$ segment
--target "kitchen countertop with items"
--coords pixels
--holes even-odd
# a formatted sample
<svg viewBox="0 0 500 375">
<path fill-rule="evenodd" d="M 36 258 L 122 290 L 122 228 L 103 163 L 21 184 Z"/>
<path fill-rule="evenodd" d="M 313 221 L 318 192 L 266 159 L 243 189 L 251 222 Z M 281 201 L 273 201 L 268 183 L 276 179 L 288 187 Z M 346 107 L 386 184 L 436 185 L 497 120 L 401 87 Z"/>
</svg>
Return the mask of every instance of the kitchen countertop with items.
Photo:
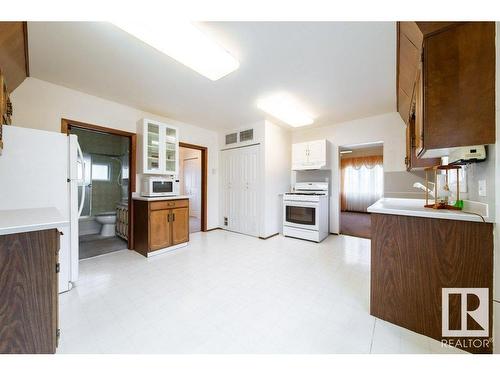
<svg viewBox="0 0 500 375">
<path fill-rule="evenodd" d="M 464 205 L 463 210 L 455 210 L 441 209 L 425 208 L 425 199 L 386 198 L 382 198 L 366 209 L 371 213 L 376 213 L 409 216 L 423 217 L 441 219 L 481 222 L 493 222 L 488 216 L 488 205 L 483 203 L 464 200 Z"/>
<path fill-rule="evenodd" d="M 151 197 L 141 196 L 141 195 L 137 193 L 133 193 L 132 195 L 132 199 L 134 200 L 151 201 L 157 201 L 172 200 L 185 199 L 189 199 L 189 196 L 185 195 L 162 196 Z"/>
<path fill-rule="evenodd" d="M 65 220 L 57 209 L 53 207 L 48 207 L 44 208 L 22 209 L 4 210 L 0 210 L 0 235 L 12 234 L 57 228 L 69 225 L 69 221 Z"/>
</svg>

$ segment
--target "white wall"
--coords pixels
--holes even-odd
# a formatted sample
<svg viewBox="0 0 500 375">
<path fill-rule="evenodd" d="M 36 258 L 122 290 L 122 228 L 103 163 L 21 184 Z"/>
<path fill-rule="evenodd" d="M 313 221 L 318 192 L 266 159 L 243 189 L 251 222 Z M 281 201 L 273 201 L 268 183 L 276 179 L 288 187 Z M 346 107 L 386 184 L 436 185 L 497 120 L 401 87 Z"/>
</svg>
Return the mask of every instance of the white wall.
<svg viewBox="0 0 500 375">
<path fill-rule="evenodd" d="M 399 114 L 395 112 L 341 123 L 325 127 L 298 129 L 292 133 L 292 143 L 322 139 L 327 139 L 331 144 L 330 154 L 332 170 L 331 175 L 330 224 L 330 232 L 335 233 L 339 233 L 339 196 L 340 192 L 339 153 L 338 147 L 343 146 L 357 144 L 379 142 L 384 142 L 383 149 L 384 172 L 402 171 L 406 171 L 406 167 L 404 161 L 406 153 L 406 127 Z"/>
<path fill-rule="evenodd" d="M 219 182 L 217 176 L 219 151 L 218 136 L 216 132 L 188 124 L 183 123 L 114 102 L 80 92 L 33 78 L 27 78 L 11 95 L 14 111 L 13 124 L 19 126 L 60 132 L 61 118 L 65 118 L 132 132 L 137 132 L 137 121 L 143 118 L 147 118 L 172 124 L 179 127 L 180 141 L 203 146 L 208 148 L 207 228 L 210 229 L 218 226 L 218 186 Z M 140 185 L 140 175 L 137 179 L 137 189 Z"/>
<path fill-rule="evenodd" d="M 264 134 L 264 181 L 265 187 L 263 217 L 263 224 L 261 228 L 261 237 L 267 237 L 282 232 L 282 194 L 290 190 L 291 150 L 291 131 L 266 120 Z"/>
</svg>

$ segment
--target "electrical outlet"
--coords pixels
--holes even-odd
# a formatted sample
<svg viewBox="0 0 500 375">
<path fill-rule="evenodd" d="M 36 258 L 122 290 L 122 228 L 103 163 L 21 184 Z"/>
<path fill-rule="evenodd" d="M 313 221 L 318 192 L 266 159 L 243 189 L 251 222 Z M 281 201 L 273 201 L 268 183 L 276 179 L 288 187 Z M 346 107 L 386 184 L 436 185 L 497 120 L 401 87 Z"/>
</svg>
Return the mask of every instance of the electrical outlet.
<svg viewBox="0 0 500 375">
<path fill-rule="evenodd" d="M 486 192 L 486 180 L 479 180 L 478 183 L 478 195 L 482 197 L 486 197 L 487 193 Z"/>
</svg>

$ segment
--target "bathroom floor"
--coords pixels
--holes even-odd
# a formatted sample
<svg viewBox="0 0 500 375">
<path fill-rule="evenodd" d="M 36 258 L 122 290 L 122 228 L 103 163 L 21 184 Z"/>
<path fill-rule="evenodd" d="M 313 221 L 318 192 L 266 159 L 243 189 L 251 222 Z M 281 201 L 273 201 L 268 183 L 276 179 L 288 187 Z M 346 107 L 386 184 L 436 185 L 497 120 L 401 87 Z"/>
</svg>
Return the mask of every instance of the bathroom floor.
<svg viewBox="0 0 500 375">
<path fill-rule="evenodd" d="M 121 250 L 127 249 L 127 242 L 121 238 L 117 236 L 109 237 L 104 237 L 98 234 L 92 234 L 88 235 L 83 235 L 79 237 L 79 258 L 80 260 L 89 258 Z"/>
</svg>

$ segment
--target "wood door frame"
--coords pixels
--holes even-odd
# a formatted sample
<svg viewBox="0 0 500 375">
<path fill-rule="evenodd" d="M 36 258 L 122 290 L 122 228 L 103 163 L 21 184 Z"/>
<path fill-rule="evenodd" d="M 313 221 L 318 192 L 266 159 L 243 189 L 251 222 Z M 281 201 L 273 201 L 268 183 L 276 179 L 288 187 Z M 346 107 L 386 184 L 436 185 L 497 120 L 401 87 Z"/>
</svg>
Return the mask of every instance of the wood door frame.
<svg viewBox="0 0 500 375">
<path fill-rule="evenodd" d="M 208 148 L 203 146 L 196 145 L 182 142 L 179 142 L 179 147 L 198 150 L 201 151 L 201 206 L 201 232 L 207 232 L 207 189 L 208 167 Z"/>
<path fill-rule="evenodd" d="M 93 131 L 107 134 L 123 136 L 129 138 L 129 178 L 128 201 L 128 249 L 132 250 L 134 249 L 133 224 L 134 217 L 133 212 L 133 207 L 132 194 L 136 189 L 136 151 L 137 137 L 136 133 L 133 133 L 117 129 L 110 128 L 78 121 L 62 118 L 61 121 L 61 132 L 69 135 L 71 128 L 74 128 Z"/>
</svg>

